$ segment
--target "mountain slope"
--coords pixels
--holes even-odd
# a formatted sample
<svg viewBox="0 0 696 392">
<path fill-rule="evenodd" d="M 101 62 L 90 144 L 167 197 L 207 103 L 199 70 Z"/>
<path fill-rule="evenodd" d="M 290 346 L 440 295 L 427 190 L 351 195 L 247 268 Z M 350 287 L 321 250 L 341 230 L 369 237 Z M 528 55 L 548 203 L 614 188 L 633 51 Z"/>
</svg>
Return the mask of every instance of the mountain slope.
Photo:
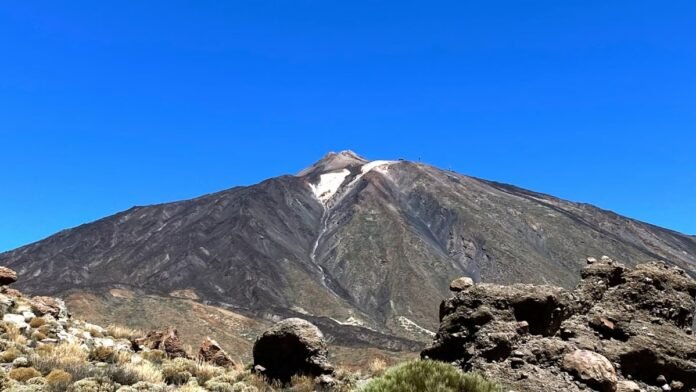
<svg viewBox="0 0 696 392">
<path fill-rule="evenodd" d="M 115 287 L 152 295 L 175 295 L 182 290 L 201 301 L 260 318 L 298 314 L 332 321 L 340 331 L 341 324 L 366 327 L 361 329 L 424 342 L 437 326 L 437 306 L 450 280 L 462 275 L 497 283 L 528 282 L 572 286 L 586 256 L 607 254 L 630 265 L 659 258 L 693 273 L 696 269 L 696 239 L 621 216 L 586 204 L 580 204 L 407 161 L 367 161 L 349 151 L 328 155 L 296 176 L 280 176 L 250 187 L 239 187 L 187 201 L 139 207 L 58 234 L 16 250 L 0 254 L 0 265 L 8 265 L 23 275 L 21 289 L 34 293 L 58 295 L 77 290 L 103 293 Z"/>
</svg>

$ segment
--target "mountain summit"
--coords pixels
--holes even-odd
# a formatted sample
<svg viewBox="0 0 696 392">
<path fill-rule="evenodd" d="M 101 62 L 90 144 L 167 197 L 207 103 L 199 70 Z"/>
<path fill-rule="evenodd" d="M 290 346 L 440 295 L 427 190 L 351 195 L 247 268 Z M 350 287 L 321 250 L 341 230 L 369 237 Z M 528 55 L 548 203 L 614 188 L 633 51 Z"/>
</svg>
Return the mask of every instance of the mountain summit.
<svg viewBox="0 0 696 392">
<path fill-rule="evenodd" d="M 238 187 L 186 201 L 134 208 L 60 233 L 43 240 L 0 255 L 0 264 L 13 268 L 23 277 L 19 286 L 30 293 L 56 295 L 79 292 L 103 295 L 118 289 L 136 295 L 181 296 L 260 319 L 302 315 L 339 331 L 352 327 L 351 338 L 358 336 L 394 349 L 413 341 L 428 341 L 438 324 L 437 305 L 446 296 L 449 280 L 466 275 L 477 281 L 501 283 L 550 283 L 570 287 L 577 283 L 577 274 L 586 255 L 605 254 L 631 265 L 658 258 L 692 273 L 696 270 L 696 239 L 593 207 L 408 161 L 367 160 L 350 151 L 329 154 L 295 176 L 285 175 L 246 187 Z"/>
</svg>

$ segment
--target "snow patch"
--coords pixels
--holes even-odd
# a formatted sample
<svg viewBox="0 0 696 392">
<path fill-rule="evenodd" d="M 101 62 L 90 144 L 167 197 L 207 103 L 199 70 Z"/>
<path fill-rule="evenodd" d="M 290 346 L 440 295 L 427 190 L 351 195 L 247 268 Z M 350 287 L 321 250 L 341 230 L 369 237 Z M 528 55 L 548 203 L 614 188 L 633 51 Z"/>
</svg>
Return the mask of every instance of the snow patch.
<svg viewBox="0 0 696 392">
<path fill-rule="evenodd" d="M 383 168 L 380 166 L 386 165 L 385 170 L 390 164 L 394 163 L 394 161 L 382 160 L 377 160 L 369 162 L 361 167 L 361 171 L 363 175 L 374 169 L 380 167 L 381 170 Z"/>
<path fill-rule="evenodd" d="M 433 337 L 437 334 L 427 329 L 422 327 L 411 320 L 403 316 L 399 316 L 397 320 L 402 327 L 409 332 L 416 332 L 424 334 Z"/>
<path fill-rule="evenodd" d="M 319 182 L 316 184 L 309 184 L 310 187 L 315 195 L 322 203 L 326 203 L 338 190 L 345 180 L 345 179 L 351 172 L 347 169 L 340 170 L 342 171 L 321 174 Z"/>
</svg>

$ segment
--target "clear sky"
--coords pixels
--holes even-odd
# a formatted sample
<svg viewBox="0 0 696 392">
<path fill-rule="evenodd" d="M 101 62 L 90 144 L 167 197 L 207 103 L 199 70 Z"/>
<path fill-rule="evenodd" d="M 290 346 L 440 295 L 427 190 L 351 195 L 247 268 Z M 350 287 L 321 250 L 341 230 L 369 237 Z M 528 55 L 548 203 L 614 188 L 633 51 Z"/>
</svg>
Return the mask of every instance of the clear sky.
<svg viewBox="0 0 696 392">
<path fill-rule="evenodd" d="M 133 206 L 183 199 L 300 170 L 331 150 L 351 149 L 371 159 L 406 158 L 595 205 L 648 222 L 696 235 L 696 2 L 690 1 L 318 1 L 166 1 L 9 1 L 0 10 L 0 250 L 10 249 Z"/>
</svg>

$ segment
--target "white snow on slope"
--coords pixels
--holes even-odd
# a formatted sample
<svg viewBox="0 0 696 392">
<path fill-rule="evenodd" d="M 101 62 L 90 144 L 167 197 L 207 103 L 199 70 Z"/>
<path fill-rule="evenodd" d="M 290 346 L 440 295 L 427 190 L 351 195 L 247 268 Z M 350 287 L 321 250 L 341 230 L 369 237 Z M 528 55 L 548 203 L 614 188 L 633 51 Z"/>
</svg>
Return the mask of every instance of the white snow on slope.
<svg viewBox="0 0 696 392">
<path fill-rule="evenodd" d="M 383 165 L 388 165 L 392 163 L 394 163 L 394 161 L 381 160 L 377 160 L 369 162 L 361 167 L 361 171 L 363 175 L 367 173 L 373 169 Z"/>
<path fill-rule="evenodd" d="M 342 171 L 321 174 L 319 182 L 316 184 L 308 184 L 317 198 L 325 204 L 338 190 L 346 178 L 350 173 L 350 171 L 346 169 L 340 170 Z"/>
</svg>

